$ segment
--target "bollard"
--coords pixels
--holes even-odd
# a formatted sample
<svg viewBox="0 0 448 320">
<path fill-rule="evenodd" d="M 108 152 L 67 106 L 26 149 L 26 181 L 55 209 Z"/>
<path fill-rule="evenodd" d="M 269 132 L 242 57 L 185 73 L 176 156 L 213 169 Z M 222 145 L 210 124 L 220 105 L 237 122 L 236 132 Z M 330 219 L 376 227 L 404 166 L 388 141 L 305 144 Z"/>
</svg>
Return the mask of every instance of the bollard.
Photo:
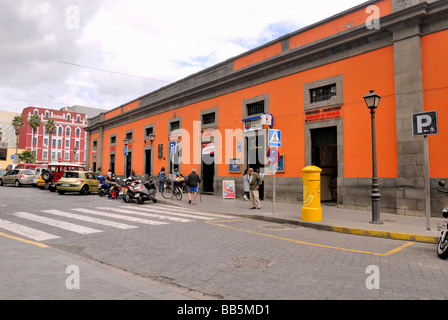
<svg viewBox="0 0 448 320">
<path fill-rule="evenodd" d="M 302 169 L 303 191 L 302 221 L 308 221 L 315 222 L 322 221 L 322 209 L 320 205 L 321 203 L 321 175 L 322 169 L 314 166 L 309 166 Z"/>
</svg>

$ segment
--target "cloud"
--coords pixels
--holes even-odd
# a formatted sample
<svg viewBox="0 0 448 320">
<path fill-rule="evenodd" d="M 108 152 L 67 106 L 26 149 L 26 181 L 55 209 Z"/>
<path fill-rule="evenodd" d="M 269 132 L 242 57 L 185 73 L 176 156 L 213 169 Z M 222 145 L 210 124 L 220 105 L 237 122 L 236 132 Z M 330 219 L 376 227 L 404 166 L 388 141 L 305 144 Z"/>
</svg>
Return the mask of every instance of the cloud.
<svg viewBox="0 0 448 320">
<path fill-rule="evenodd" d="M 349 0 L 339 1 L 317 0 L 310 2 L 291 0 L 237 0 L 173 0 L 169 1 L 113 0 L 0 0 L 0 102 L 0 110 L 19 111 L 30 105 L 58 108 L 74 104 L 111 109 L 177 80 L 247 51 L 281 36 L 328 17 L 363 2 L 362 0 Z"/>
</svg>

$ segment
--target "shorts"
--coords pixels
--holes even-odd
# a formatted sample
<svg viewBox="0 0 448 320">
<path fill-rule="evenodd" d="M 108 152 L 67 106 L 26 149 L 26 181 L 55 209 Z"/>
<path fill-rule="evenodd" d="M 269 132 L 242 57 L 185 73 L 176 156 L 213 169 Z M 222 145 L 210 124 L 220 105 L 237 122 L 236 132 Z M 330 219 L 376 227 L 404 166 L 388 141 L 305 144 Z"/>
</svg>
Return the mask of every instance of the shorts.
<svg viewBox="0 0 448 320">
<path fill-rule="evenodd" d="M 198 187 L 189 187 L 189 191 L 192 192 L 198 192 Z"/>
</svg>

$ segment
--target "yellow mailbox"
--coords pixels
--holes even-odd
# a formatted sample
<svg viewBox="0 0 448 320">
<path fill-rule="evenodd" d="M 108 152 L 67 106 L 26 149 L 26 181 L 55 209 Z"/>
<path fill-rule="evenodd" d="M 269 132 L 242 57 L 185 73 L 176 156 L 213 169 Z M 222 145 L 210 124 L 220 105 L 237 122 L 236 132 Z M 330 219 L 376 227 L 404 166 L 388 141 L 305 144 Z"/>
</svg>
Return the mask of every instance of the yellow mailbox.
<svg viewBox="0 0 448 320">
<path fill-rule="evenodd" d="M 322 221 L 322 209 L 320 205 L 321 203 L 321 175 L 322 169 L 314 166 L 309 166 L 302 169 L 303 191 L 302 221 L 309 221 L 313 222 Z"/>
</svg>

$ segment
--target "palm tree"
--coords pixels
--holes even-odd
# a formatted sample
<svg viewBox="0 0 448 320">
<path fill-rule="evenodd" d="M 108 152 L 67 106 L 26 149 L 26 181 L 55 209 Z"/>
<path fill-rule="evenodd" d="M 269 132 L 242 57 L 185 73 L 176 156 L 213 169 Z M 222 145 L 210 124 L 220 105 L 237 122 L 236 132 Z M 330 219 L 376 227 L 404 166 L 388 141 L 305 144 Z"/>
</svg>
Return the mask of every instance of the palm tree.
<svg viewBox="0 0 448 320">
<path fill-rule="evenodd" d="M 45 124 L 45 128 L 47 131 L 49 135 L 50 133 L 50 140 L 49 155 L 50 161 L 51 159 L 52 141 L 52 137 L 55 132 L 56 132 L 57 128 L 55 121 L 52 119 L 51 119 Z"/>
<path fill-rule="evenodd" d="M 35 161 L 35 154 L 32 152 L 28 150 L 24 150 L 19 156 L 19 158 L 20 162 L 29 163 L 34 163 Z"/>
<path fill-rule="evenodd" d="M 36 156 L 37 154 L 36 150 L 34 150 L 35 145 L 34 141 L 34 137 L 38 128 L 40 127 L 41 123 L 41 121 L 38 115 L 34 114 L 30 117 L 29 124 L 33 131 L 32 142 L 33 150 Z"/>
<path fill-rule="evenodd" d="M 15 116 L 12 121 L 12 124 L 14 128 L 16 136 L 16 156 L 18 153 L 19 137 L 20 131 L 22 126 L 24 126 L 24 122 L 21 116 Z"/>
</svg>

